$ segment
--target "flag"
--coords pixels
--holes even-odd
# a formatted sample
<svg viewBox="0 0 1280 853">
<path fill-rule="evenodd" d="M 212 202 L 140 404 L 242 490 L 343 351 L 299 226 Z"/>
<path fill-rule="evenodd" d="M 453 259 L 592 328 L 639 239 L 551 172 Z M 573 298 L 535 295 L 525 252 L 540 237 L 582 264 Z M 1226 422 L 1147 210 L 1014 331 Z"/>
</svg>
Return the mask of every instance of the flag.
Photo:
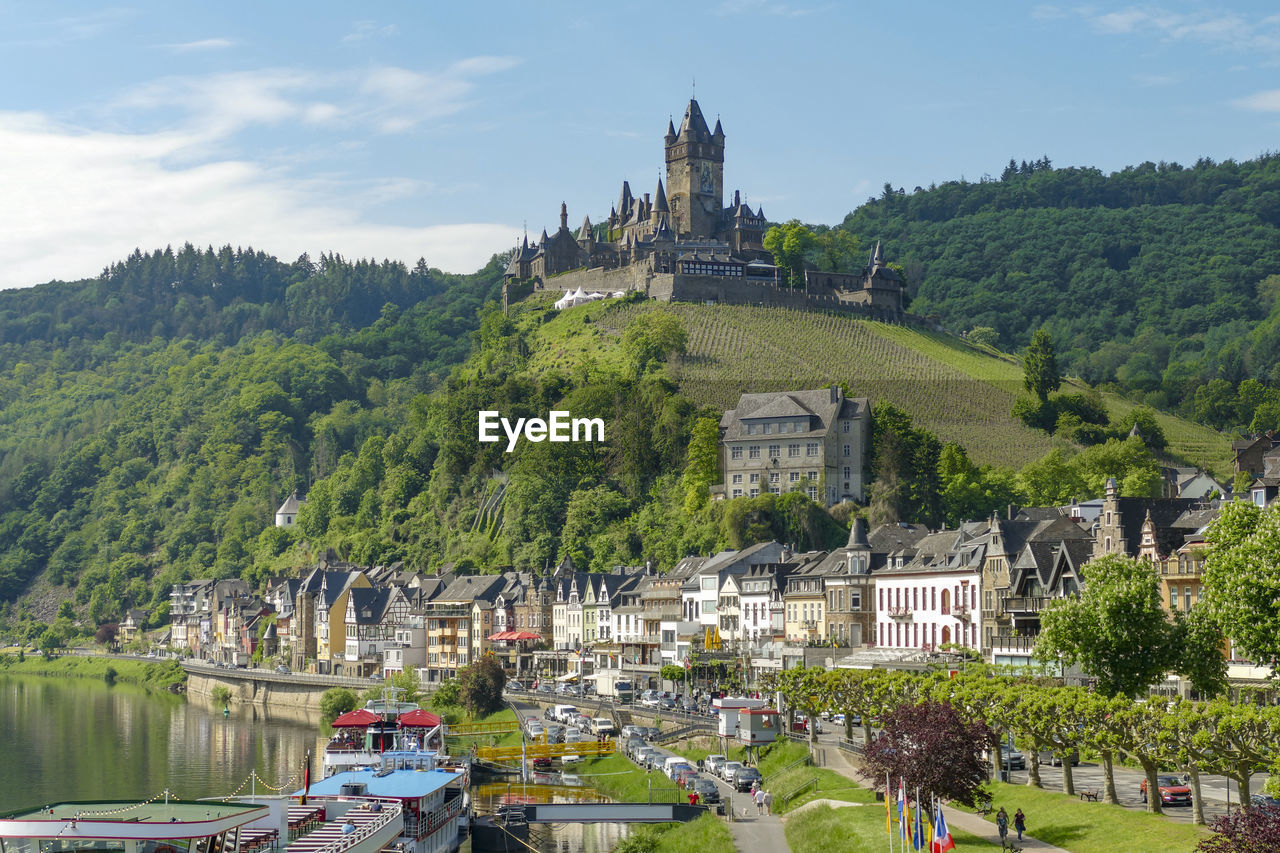
<svg viewBox="0 0 1280 853">
<path fill-rule="evenodd" d="M 918 789 L 917 792 L 917 806 L 913 826 L 912 844 L 913 850 L 924 850 L 926 843 L 922 815 L 923 810 L 919 800 Z"/>
<path fill-rule="evenodd" d="M 904 781 L 900 779 L 898 798 L 898 809 L 899 835 L 903 842 L 905 848 L 905 842 L 908 837 L 907 829 L 910 819 L 910 814 L 909 805 L 906 800 Z"/>
<path fill-rule="evenodd" d="M 934 825 L 934 839 L 931 844 L 930 853 L 946 853 L 955 849 L 955 845 L 952 839 L 939 802 Z"/>
<path fill-rule="evenodd" d="M 891 803 L 893 798 L 892 793 L 891 784 L 888 772 L 886 772 L 886 789 L 884 798 L 886 811 L 886 832 L 891 838 L 892 834 L 892 808 Z"/>
<path fill-rule="evenodd" d="M 303 777 L 304 786 L 302 794 L 300 798 L 300 805 L 307 805 L 307 795 L 309 791 L 310 777 L 311 772 L 310 763 L 310 750 L 307 750 L 304 766 Z"/>
</svg>

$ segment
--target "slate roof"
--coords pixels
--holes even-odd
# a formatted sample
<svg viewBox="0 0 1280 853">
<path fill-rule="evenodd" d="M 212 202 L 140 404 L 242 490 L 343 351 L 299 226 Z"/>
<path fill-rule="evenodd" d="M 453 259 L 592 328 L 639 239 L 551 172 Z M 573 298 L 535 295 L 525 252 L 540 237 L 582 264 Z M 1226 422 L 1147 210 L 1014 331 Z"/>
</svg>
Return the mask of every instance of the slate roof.
<svg viewBox="0 0 1280 853">
<path fill-rule="evenodd" d="M 725 441 L 749 438 L 753 440 L 782 440 L 824 435 L 835 426 L 835 420 L 865 417 L 869 407 L 868 398 L 846 398 L 837 386 L 815 390 L 742 394 L 736 408 L 725 412 L 720 423 Z M 796 417 L 810 414 L 810 429 L 806 432 L 749 436 L 743 421 L 747 420 L 776 417 Z"/>
<path fill-rule="evenodd" d="M 1157 535 L 1157 546 L 1162 554 L 1170 554 L 1180 547 L 1187 533 L 1193 532 L 1194 528 L 1173 528 L 1174 524 L 1189 510 L 1201 510 L 1210 508 L 1200 501 L 1180 498 L 1154 498 L 1120 497 L 1116 499 L 1122 534 L 1128 555 L 1135 556 L 1142 542 L 1142 527 L 1149 513 L 1154 524 Z"/>
<path fill-rule="evenodd" d="M 867 535 L 868 542 L 873 552 L 886 553 L 906 547 L 912 547 L 929 532 L 925 525 L 902 523 L 881 524 Z"/>
</svg>

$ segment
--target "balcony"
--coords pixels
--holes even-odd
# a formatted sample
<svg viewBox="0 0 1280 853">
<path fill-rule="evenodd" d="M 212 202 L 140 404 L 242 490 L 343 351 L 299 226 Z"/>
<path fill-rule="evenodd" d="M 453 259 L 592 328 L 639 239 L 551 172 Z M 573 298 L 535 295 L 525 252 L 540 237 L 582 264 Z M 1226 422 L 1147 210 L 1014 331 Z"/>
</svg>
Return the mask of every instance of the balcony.
<svg viewBox="0 0 1280 853">
<path fill-rule="evenodd" d="M 994 635 L 991 641 L 990 648 L 994 653 L 1011 652 L 1029 654 L 1033 651 L 1036 640 L 1036 636 L 1015 635 L 1001 632 Z"/>
<path fill-rule="evenodd" d="M 968 619 L 970 615 L 970 610 L 968 606 L 964 604 L 956 604 L 951 607 L 951 615 L 955 618 L 964 621 Z"/>
<path fill-rule="evenodd" d="M 1046 607 L 1050 599 L 1044 596 L 1017 596 L 1004 599 L 1004 612 L 1012 614 L 1037 614 Z"/>
<path fill-rule="evenodd" d="M 905 607 L 895 607 L 889 608 L 888 613 L 890 618 L 896 620 L 908 620 L 912 618 L 913 612 L 911 608 L 903 606 Z"/>
</svg>

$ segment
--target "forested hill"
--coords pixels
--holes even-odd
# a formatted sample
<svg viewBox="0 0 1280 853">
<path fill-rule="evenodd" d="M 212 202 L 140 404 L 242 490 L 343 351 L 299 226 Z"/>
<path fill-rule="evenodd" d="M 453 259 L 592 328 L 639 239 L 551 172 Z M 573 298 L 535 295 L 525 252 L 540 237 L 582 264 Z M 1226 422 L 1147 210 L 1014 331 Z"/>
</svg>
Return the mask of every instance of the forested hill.
<svg viewBox="0 0 1280 853">
<path fill-rule="evenodd" d="M 169 582 L 185 578 L 245 574 L 262 531 L 285 496 L 333 472 L 343 455 L 359 449 L 369 436 L 407 421 L 412 400 L 435 388 L 470 352 L 482 305 L 499 297 L 502 262 L 496 257 L 476 275 L 446 275 L 421 263 L 411 270 L 397 262 L 349 262 L 333 255 L 287 263 L 254 251 L 187 248 L 134 255 L 92 280 L 0 292 L 0 601 L 11 600 L 38 579 L 46 601 L 73 594 L 96 623 L 121 616 L 123 607 L 162 607 Z M 429 471 L 430 449 L 415 446 L 416 461 Z"/>
<path fill-rule="evenodd" d="M 995 329 L 1003 349 L 1021 349 L 1038 327 L 1048 326 L 1067 370 L 1093 383 L 1116 382 L 1150 403 L 1195 414 L 1195 390 L 1218 378 L 1234 388 L 1250 376 L 1274 384 L 1280 380 L 1280 335 L 1276 335 L 1280 265 L 1280 156 L 1269 155 L 1247 162 L 1201 160 L 1188 169 L 1172 163 L 1145 163 L 1108 175 L 1092 168 L 1053 168 L 1047 160 L 1008 164 L 1000 178 L 951 182 L 907 193 L 890 187 L 848 216 L 841 226 L 868 242 L 882 239 L 889 255 L 905 266 L 911 286 L 918 289 L 910 310 L 939 317 L 947 327 L 961 333 L 980 326 Z M 1233 412 L 1215 426 L 1238 425 Z"/>
</svg>

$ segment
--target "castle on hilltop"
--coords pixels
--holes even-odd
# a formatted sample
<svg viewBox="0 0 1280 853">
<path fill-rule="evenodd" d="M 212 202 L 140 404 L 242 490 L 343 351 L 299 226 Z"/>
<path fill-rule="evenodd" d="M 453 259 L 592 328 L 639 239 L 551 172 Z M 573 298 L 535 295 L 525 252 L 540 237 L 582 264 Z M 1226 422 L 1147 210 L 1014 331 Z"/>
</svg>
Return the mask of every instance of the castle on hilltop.
<svg viewBox="0 0 1280 853">
<path fill-rule="evenodd" d="M 879 319 L 902 320 L 902 278 L 885 263 L 878 243 L 862 271 L 853 274 L 807 270 L 802 288 L 782 286 L 775 260 L 762 246 L 768 223 L 761 205 L 753 210 L 735 189 L 732 204 L 724 205 L 723 174 L 725 135 L 719 119 L 710 130 L 697 100 L 691 99 L 678 129 L 670 120 L 664 139 L 666 182 L 659 178 L 655 191 L 638 198 L 624 179 L 618 200 L 605 222 L 594 226 L 586 216 L 576 233 L 570 230 L 566 204 L 561 204 L 559 229 L 530 245 L 527 235 L 515 249 L 505 274 L 504 306 L 535 292 L 639 292 L 658 300 L 742 304 L 759 304 L 852 311 Z"/>
</svg>

